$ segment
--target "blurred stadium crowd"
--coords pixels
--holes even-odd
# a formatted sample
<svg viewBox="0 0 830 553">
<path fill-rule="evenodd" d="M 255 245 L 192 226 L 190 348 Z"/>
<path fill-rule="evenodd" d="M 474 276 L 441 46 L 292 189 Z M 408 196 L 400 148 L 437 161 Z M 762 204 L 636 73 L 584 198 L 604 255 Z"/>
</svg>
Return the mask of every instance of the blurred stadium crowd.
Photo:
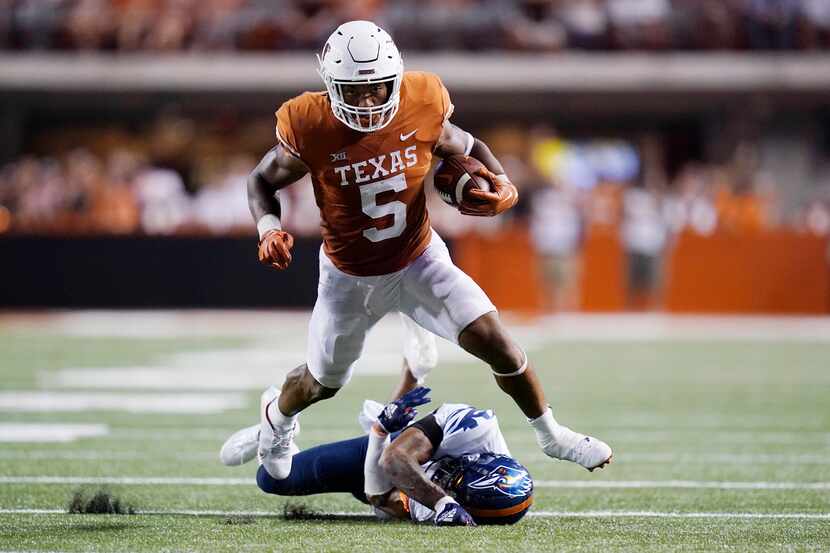
<svg viewBox="0 0 830 553">
<path fill-rule="evenodd" d="M 318 49 L 337 22 L 354 19 L 372 19 L 389 30 L 402 50 L 509 50 L 554 51 L 565 49 L 615 50 L 620 49 L 668 50 L 673 49 L 813 49 L 830 47 L 830 3 L 826 0 L 375 0 L 45 0 L 0 0 L 0 48 L 8 50 L 74 50 L 133 51 Z"/>
<path fill-rule="evenodd" d="M 211 120 L 192 119 L 168 109 L 145 127 L 132 132 L 120 126 L 93 129 L 73 128 L 52 129 L 33 139 L 31 153 L 0 167 L 0 230 L 21 233 L 206 234 L 251 233 L 253 228 L 245 195 L 246 177 L 260 155 L 273 145 L 271 121 Z M 628 244 L 645 252 L 661 250 L 670 234 L 687 227 L 703 235 L 719 230 L 749 231 L 780 226 L 798 227 L 820 234 L 830 233 L 830 181 L 811 189 L 815 192 L 785 206 L 779 200 L 780 184 L 760 166 L 757 148 L 750 141 L 736 146 L 731 157 L 715 162 L 689 158 L 669 167 L 664 144 L 669 140 L 655 131 L 624 139 L 574 141 L 558 135 L 554 128 L 509 123 L 476 132 L 489 142 L 522 192 L 522 200 L 512 216 L 530 224 L 540 250 L 557 254 L 577 249 L 585 227 L 603 225 L 621 228 Z M 310 182 L 301 182 L 284 191 L 286 226 L 299 235 L 317 236 L 319 220 Z M 490 225 L 510 224 L 510 217 L 489 221 L 459 216 L 431 193 L 433 223 L 446 234 L 455 236 L 474 226 L 485 232 Z M 830 167 L 830 153 L 824 152 L 815 165 Z"/>
</svg>

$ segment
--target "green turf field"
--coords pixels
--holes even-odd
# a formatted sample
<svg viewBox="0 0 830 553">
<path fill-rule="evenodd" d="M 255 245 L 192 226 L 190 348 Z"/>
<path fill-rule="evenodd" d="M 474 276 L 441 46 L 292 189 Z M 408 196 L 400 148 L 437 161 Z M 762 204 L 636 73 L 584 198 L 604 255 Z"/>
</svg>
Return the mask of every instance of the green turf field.
<svg viewBox="0 0 830 553">
<path fill-rule="evenodd" d="M 544 327 L 536 328 L 530 351 L 560 422 L 606 440 L 615 449 L 615 463 L 594 475 L 569 463 L 549 461 L 536 448 L 531 430 L 483 367 L 457 355 L 446 355 L 431 380 L 434 406 L 445 401 L 464 402 L 495 409 L 514 456 L 529 468 L 537 484 L 532 515 L 514 527 L 457 529 L 375 522 L 351 496 L 323 496 L 290 500 L 264 495 L 254 486 L 255 463 L 231 469 L 219 465 L 217 452 L 227 434 L 257 420 L 258 380 L 268 378 L 259 367 L 289 351 L 300 356 L 304 344 L 302 315 L 272 331 L 261 327 L 249 338 L 243 330 L 165 337 L 166 331 L 136 335 L 65 331 L 53 326 L 0 323 L 0 551 L 553 551 L 830 551 L 830 339 L 727 339 L 713 330 L 713 338 L 547 341 Z M 357 376 L 338 396 L 303 413 L 300 447 L 359 435 L 356 416 L 364 398 L 386 399 L 397 380 L 394 367 Z M 92 493 L 103 487 L 138 511 L 132 515 L 85 515 L 65 513 L 74 492 Z M 50 428 L 80 427 L 93 434 L 63 442 L 18 441 L 36 426 L 49 437 Z M 287 521 L 282 514 L 289 503 L 329 517 Z M 214 383 L 222 372 L 230 376 L 228 389 Z M 153 375 L 170 373 L 169 382 L 152 380 Z M 208 413 L 197 413 L 200 402 L 212 407 Z M 118 326 L 128 324 L 130 315 L 120 315 Z M 92 370 L 92 380 L 77 379 Z M 135 373 L 132 380 L 117 377 Z"/>
</svg>

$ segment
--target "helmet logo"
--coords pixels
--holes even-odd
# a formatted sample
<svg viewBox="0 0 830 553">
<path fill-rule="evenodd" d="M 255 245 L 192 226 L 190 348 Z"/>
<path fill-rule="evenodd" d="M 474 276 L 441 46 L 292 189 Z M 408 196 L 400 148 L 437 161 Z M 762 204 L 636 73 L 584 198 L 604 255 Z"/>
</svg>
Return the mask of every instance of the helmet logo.
<svg viewBox="0 0 830 553">
<path fill-rule="evenodd" d="M 525 470 L 500 465 L 488 474 L 468 484 L 468 488 L 476 490 L 487 490 L 492 489 L 510 497 L 521 497 L 526 495 L 532 490 L 532 481 Z"/>
</svg>

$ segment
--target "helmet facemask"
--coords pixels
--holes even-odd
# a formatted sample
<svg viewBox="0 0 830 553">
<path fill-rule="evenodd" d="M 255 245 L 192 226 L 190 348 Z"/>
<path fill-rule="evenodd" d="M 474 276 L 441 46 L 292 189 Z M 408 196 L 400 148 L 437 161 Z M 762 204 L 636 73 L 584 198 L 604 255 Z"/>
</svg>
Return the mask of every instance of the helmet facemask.
<svg viewBox="0 0 830 553">
<path fill-rule="evenodd" d="M 336 118 L 352 129 L 363 132 L 372 132 L 383 128 L 389 124 L 397 113 L 400 101 L 400 93 L 401 75 L 361 81 L 347 80 L 336 80 L 325 76 L 321 67 L 320 73 L 324 80 L 329 96 L 333 112 Z M 354 106 L 345 101 L 343 87 L 353 85 L 375 84 L 376 83 L 386 83 L 389 93 L 385 102 L 379 106 L 366 107 Z"/>
<path fill-rule="evenodd" d="M 461 485 L 463 478 L 465 465 L 465 461 L 463 457 L 445 457 L 438 460 L 436 467 L 431 478 L 432 482 L 436 484 L 452 497 L 457 499 L 457 491 Z"/>
</svg>

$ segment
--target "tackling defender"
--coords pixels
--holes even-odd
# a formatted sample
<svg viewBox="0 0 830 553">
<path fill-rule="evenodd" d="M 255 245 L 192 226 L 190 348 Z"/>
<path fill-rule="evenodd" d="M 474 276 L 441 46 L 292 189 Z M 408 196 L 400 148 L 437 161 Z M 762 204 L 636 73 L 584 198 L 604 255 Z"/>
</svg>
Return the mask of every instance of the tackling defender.
<svg viewBox="0 0 830 553">
<path fill-rule="evenodd" d="M 274 479 L 262 465 L 258 468 L 257 485 L 266 493 L 284 496 L 301 496 L 324 493 L 349 492 L 360 501 L 372 504 L 378 517 L 421 522 L 433 522 L 437 525 L 513 524 L 523 517 L 533 503 L 533 482 L 528 471 L 511 456 L 493 411 L 481 410 L 462 404 L 444 404 L 429 415 L 409 426 L 417 414 L 416 407 L 429 402 L 428 388 L 417 387 L 385 406 L 369 401 L 365 402 L 359 422 L 370 435 L 317 446 L 295 454 L 290 473 L 285 479 Z M 241 464 L 255 457 L 260 429 L 258 424 L 239 431 L 230 437 L 221 448 L 220 458 L 225 465 Z"/>
<path fill-rule="evenodd" d="M 278 144 L 267 153 L 248 178 L 249 205 L 260 235 L 259 261 L 284 270 L 291 261 L 292 236 L 281 229 L 278 191 L 310 172 L 321 217 L 324 243 L 321 249 L 318 295 L 310 321 L 307 362 L 288 373 L 279 396 L 271 388 L 262 394 L 259 455 L 266 472 L 277 480 L 290 475 L 298 413 L 313 403 L 333 396 L 349 379 L 362 350 L 366 334 L 385 313 L 399 311 L 424 328 L 460 346 L 490 366 L 501 389 L 508 393 L 528 418 L 543 452 L 554 458 L 573 461 L 590 470 L 609 463 L 613 454 L 608 444 L 560 425 L 554 418 L 537 377 L 522 349 L 507 334 L 492 303 L 476 283 L 453 264 L 445 244 L 430 226 L 422 183 L 434 157 L 468 154 L 485 164 L 479 175 L 490 181 L 492 191 L 472 190 L 458 208 L 463 215 L 494 216 L 514 206 L 519 194 L 486 144 L 449 122 L 453 109 L 448 92 L 435 74 L 403 71 L 402 59 L 390 35 L 369 21 L 353 21 L 339 26 L 326 42 L 318 61 L 327 92 L 308 92 L 284 103 L 276 113 Z"/>
</svg>

